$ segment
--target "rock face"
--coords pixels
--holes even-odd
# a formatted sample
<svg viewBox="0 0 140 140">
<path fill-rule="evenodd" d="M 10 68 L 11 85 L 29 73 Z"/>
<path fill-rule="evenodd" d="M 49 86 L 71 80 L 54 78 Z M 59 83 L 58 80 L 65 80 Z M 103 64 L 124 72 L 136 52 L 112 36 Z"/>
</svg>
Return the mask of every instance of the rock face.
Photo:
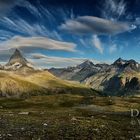
<svg viewBox="0 0 140 140">
<path fill-rule="evenodd" d="M 5 70 L 17 70 L 24 67 L 28 68 L 32 68 L 31 64 L 26 60 L 18 49 L 17 48 L 11 57 L 10 57 L 9 61 L 4 67 Z"/>
<path fill-rule="evenodd" d="M 118 94 L 119 92 L 123 92 L 140 91 L 140 64 L 134 60 L 124 60 L 120 58 L 117 60 L 112 64 L 107 67 L 103 70 L 102 69 L 97 73 L 88 78 L 84 81 L 86 85 L 90 85 L 94 89 L 102 91 L 107 92 L 114 95 Z"/>
<path fill-rule="evenodd" d="M 117 68 L 119 69 L 117 70 L 130 72 L 132 71 L 135 71 L 140 72 L 140 64 L 134 60 L 131 60 L 133 59 L 126 61 L 128 60 L 124 60 L 120 58 L 119 59 L 115 61 L 112 65 L 113 66 Z"/>
<path fill-rule="evenodd" d="M 97 73 L 100 68 L 100 67 L 97 66 L 92 63 L 92 62 L 88 60 L 82 63 L 83 64 L 78 65 L 75 67 L 61 68 L 59 69 L 55 68 L 49 69 L 49 73 L 50 72 L 56 76 L 61 78 L 64 79 L 69 80 L 82 82 L 83 81 L 87 78 L 96 73 Z"/>
<path fill-rule="evenodd" d="M 22 66 L 26 66 L 28 62 L 22 55 L 20 51 L 17 49 L 16 49 L 14 53 L 10 58 L 8 64 L 7 62 L 7 66 L 9 66 L 13 65 L 17 63 L 21 64 Z"/>
<path fill-rule="evenodd" d="M 55 68 L 48 70 L 55 75 L 64 79 L 78 81 L 86 84 L 87 85 L 92 87 L 93 89 L 102 91 L 107 92 L 108 92 L 113 95 L 115 95 L 119 93 L 117 92 L 127 91 L 125 92 L 132 91 L 140 91 L 140 64 L 134 60 L 124 60 L 120 58 L 110 65 L 106 64 L 94 64 L 88 60 L 79 65 L 75 66 L 77 67 L 71 67 L 67 68 L 55 69 Z"/>
</svg>

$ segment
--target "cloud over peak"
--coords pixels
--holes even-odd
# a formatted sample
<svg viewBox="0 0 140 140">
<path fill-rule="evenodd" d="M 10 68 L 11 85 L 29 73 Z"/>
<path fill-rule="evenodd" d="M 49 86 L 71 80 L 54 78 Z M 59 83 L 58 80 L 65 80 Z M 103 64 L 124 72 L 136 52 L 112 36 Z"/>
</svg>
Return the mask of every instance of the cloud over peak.
<svg viewBox="0 0 140 140">
<path fill-rule="evenodd" d="M 40 48 L 48 50 L 57 50 L 62 51 L 75 52 L 76 50 L 76 44 L 74 43 L 68 42 L 64 42 L 55 40 L 45 37 L 23 37 L 17 36 L 7 41 L 2 42 L 0 46 L 1 46 L 1 49 L 6 50 L 4 49 L 19 48 Z"/>
<path fill-rule="evenodd" d="M 97 17 L 91 16 L 82 16 L 80 17 L 79 17 L 75 19 L 68 20 L 59 27 L 60 29 L 71 33 L 80 34 L 80 35 L 83 34 L 88 34 L 105 35 L 113 35 L 121 33 L 128 31 L 130 31 L 136 28 L 135 26 L 130 24 L 130 23 L 125 22 L 121 22 L 113 21 Z"/>
<path fill-rule="evenodd" d="M 39 53 L 33 53 L 31 54 L 31 58 L 30 60 L 33 64 L 38 65 L 42 67 L 48 67 L 46 68 L 56 67 L 58 68 L 71 66 L 75 66 L 82 63 L 88 59 L 86 58 L 79 58 L 73 57 L 69 58 L 63 57 L 49 56 Z M 99 61 L 92 59 L 91 61 L 95 62 L 93 63 L 98 63 Z"/>
</svg>

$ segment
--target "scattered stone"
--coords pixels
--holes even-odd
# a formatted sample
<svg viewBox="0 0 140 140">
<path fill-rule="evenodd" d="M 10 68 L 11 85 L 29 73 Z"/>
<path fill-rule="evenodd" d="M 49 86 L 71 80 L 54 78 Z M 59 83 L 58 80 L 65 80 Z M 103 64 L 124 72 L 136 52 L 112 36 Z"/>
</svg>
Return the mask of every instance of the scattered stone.
<svg viewBox="0 0 140 140">
<path fill-rule="evenodd" d="M 70 116 L 71 116 L 71 114 L 67 114 Z"/>
<path fill-rule="evenodd" d="M 43 124 L 44 126 L 48 126 L 48 124 L 46 123 Z"/>
<path fill-rule="evenodd" d="M 95 131 L 96 131 L 100 130 L 97 128 L 92 129 Z"/>
<path fill-rule="evenodd" d="M 106 125 L 101 125 L 101 128 L 104 128 L 105 126 Z"/>
<path fill-rule="evenodd" d="M 101 117 L 105 118 L 108 116 L 104 115 Z"/>
<path fill-rule="evenodd" d="M 26 129 L 23 127 L 20 129 L 23 131 Z"/>
<path fill-rule="evenodd" d="M 19 112 L 21 113 L 17 113 L 20 115 L 29 115 L 29 112 Z"/>
<path fill-rule="evenodd" d="M 12 134 L 7 134 L 7 136 L 12 137 Z"/>
<path fill-rule="evenodd" d="M 136 138 L 140 139 L 140 135 L 136 135 Z"/>
<path fill-rule="evenodd" d="M 9 116 L 14 116 L 14 114 L 9 114 Z"/>
<path fill-rule="evenodd" d="M 78 120 L 74 117 L 73 116 L 71 120 L 73 121 L 77 121 Z"/>
<path fill-rule="evenodd" d="M 40 115 L 44 115 L 45 113 L 46 112 L 41 112 Z"/>
</svg>

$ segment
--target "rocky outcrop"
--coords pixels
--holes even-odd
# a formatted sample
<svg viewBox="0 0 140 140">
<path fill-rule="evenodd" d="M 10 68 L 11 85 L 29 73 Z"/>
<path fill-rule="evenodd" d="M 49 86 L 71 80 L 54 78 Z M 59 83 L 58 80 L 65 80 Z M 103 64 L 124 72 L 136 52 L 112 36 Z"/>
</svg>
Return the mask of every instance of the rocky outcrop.
<svg viewBox="0 0 140 140">
<path fill-rule="evenodd" d="M 110 92 L 117 91 L 123 91 L 121 90 L 128 91 L 133 91 L 140 90 L 140 80 L 136 77 L 130 77 L 132 78 L 128 77 L 124 78 L 119 76 L 115 76 L 111 78 L 108 82 L 108 84 L 105 90 L 108 91 L 112 91 Z"/>
<path fill-rule="evenodd" d="M 10 57 L 9 61 L 6 65 L 6 66 L 10 66 L 15 64 L 18 63 L 23 66 L 27 65 L 28 62 L 22 55 L 21 53 L 17 48 L 11 57 Z"/>
<path fill-rule="evenodd" d="M 4 66 L 4 70 L 11 70 L 15 71 L 24 68 L 22 67 L 26 67 L 32 69 L 33 69 L 33 66 L 26 60 L 18 49 L 16 49 L 12 56 L 10 58 L 8 63 Z"/>
<path fill-rule="evenodd" d="M 87 78 L 93 75 L 98 72 L 101 68 L 102 67 L 94 65 L 91 61 L 87 60 L 86 61 L 74 67 L 62 68 L 59 69 L 55 68 L 49 69 L 49 73 L 50 72 L 56 76 L 61 78 L 64 79 L 69 80 L 82 82 L 83 81 Z"/>
<path fill-rule="evenodd" d="M 119 95 L 121 93 L 125 94 L 125 93 L 133 91 L 133 92 L 138 91 L 140 91 L 140 80 L 139 76 L 133 73 L 132 75 L 128 75 L 127 73 L 123 73 L 123 76 L 122 74 L 108 73 L 99 73 L 91 77 L 85 81 L 86 85 L 90 86 L 94 89 L 97 90 L 102 91 L 109 94 L 110 95 Z"/>
<path fill-rule="evenodd" d="M 108 64 L 94 64 L 90 61 L 88 60 L 79 65 L 78 65 L 75 67 L 73 67 L 57 69 L 54 68 L 49 70 L 50 72 L 59 77 L 64 79 L 77 81 L 82 82 L 96 90 L 98 90 L 111 93 L 111 94 L 115 95 L 119 92 L 125 91 L 139 91 L 140 89 L 140 75 L 139 77 L 140 69 L 140 64 L 134 60 L 125 60 L 121 58 L 120 58 L 110 65 Z"/>
</svg>

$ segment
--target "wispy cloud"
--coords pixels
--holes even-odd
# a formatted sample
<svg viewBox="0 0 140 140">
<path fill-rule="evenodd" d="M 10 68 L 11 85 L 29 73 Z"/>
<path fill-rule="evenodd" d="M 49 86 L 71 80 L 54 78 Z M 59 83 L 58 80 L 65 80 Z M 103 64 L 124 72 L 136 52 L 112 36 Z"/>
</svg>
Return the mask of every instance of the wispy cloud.
<svg viewBox="0 0 140 140">
<path fill-rule="evenodd" d="M 9 17 L 3 17 L 5 18 L 1 18 L 0 21 L 0 25 L 5 28 L 6 28 L 10 31 L 13 32 L 17 32 L 15 33 L 21 35 L 36 36 L 38 35 L 43 36 L 47 36 L 48 32 L 49 32 L 45 26 L 43 25 L 35 24 L 31 24 L 26 21 L 25 20 L 18 17 L 16 18 L 18 19 L 7 18 Z"/>
<path fill-rule="evenodd" d="M 89 34 L 106 35 L 113 35 L 121 33 L 128 31 L 130 31 L 136 28 L 135 26 L 129 23 L 125 22 L 118 22 L 105 19 L 91 16 L 81 16 L 83 17 L 79 17 L 75 19 L 69 20 L 68 20 L 58 28 L 62 29 L 60 30 L 66 31 L 71 33 L 80 34 L 80 35 L 83 34 Z"/>
<path fill-rule="evenodd" d="M 31 63 L 35 66 L 33 67 L 42 68 L 50 68 L 54 67 L 61 68 L 72 66 L 75 66 L 82 63 L 83 62 L 87 60 L 87 58 L 79 58 L 73 57 L 69 58 L 63 57 L 50 56 L 40 53 L 28 53 L 30 52 L 26 53 L 22 52 L 23 56 Z M 7 63 L 11 55 L 13 54 L 14 50 L 10 49 L 12 50 L 6 50 L 0 51 L 0 64 L 2 64 L 3 65 Z M 89 59 L 94 63 L 100 63 L 100 62 L 94 59 Z"/>
<path fill-rule="evenodd" d="M 97 49 L 98 49 L 98 50 L 102 55 L 103 53 L 103 48 L 100 40 L 97 35 L 94 35 L 92 38 L 92 42 L 94 47 Z"/>
<path fill-rule="evenodd" d="M 107 19 L 116 20 L 117 18 L 117 20 L 122 16 L 126 14 L 127 4 L 124 0 L 105 0 L 105 2 L 103 8 L 101 9 L 103 17 Z"/>
<path fill-rule="evenodd" d="M 21 37 L 18 36 L 14 37 L 10 40 L 2 42 L 0 45 L 0 49 L 2 50 L 14 48 L 41 48 L 49 50 L 57 50 L 64 51 L 75 52 L 76 50 L 76 44 L 69 42 L 64 42 L 55 40 L 45 37 Z"/>
<path fill-rule="evenodd" d="M 3 15 L 0 19 L 0 27 L 1 29 L 5 29 L 5 31 L 9 32 L 9 36 L 7 39 L 11 38 L 16 35 L 23 36 L 38 36 L 49 37 L 53 39 L 62 40 L 62 39 L 61 35 L 57 32 L 57 28 L 54 28 L 54 27 L 58 27 L 54 24 L 57 24 L 56 15 L 55 17 L 50 9 L 48 11 L 47 7 L 44 7 L 40 4 L 37 5 L 39 6 L 35 6 L 28 1 L 26 0 L 0 0 L 0 12 L 2 9 L 2 7 L 1 3 L 3 3 L 8 6 L 6 7 L 8 8 L 4 7 L 3 8 L 4 9 L 8 11 L 12 9 L 16 6 L 24 8 L 24 9 L 29 15 L 26 16 L 31 16 L 31 15 L 36 18 L 36 21 L 32 22 L 26 19 L 28 18 L 24 17 L 20 17 L 22 16 L 16 12 L 14 12 L 14 10 L 10 13 L 10 17 L 8 13 L 8 15 Z M 2 40 L 4 37 L 6 41 L 6 36 L 5 38 L 4 33 L 2 33 L 1 36 Z M 53 26 L 54 25 L 53 29 L 50 28 L 50 25 L 51 27 L 53 22 Z M 47 25 L 46 23 L 47 21 Z"/>
<path fill-rule="evenodd" d="M 73 58 L 57 57 L 44 55 L 40 53 L 35 53 L 31 54 L 32 59 L 31 57 L 30 61 L 36 65 L 49 68 L 54 67 L 58 67 L 58 68 L 62 67 L 75 66 L 79 64 L 80 64 L 86 60 L 88 59 L 84 58 Z M 95 60 L 90 60 L 93 61 L 95 63 L 99 62 Z"/>
<path fill-rule="evenodd" d="M 28 9 L 29 12 L 33 15 L 38 18 L 41 18 L 42 16 L 38 8 L 39 6 L 40 8 L 40 4 L 38 4 L 38 7 L 36 7 L 30 3 L 30 2 L 26 0 L 21 0 L 23 1 L 19 3 L 20 8 L 21 7 L 25 7 L 24 8 Z M 44 12 L 44 11 L 43 10 L 43 12 Z"/>
</svg>

